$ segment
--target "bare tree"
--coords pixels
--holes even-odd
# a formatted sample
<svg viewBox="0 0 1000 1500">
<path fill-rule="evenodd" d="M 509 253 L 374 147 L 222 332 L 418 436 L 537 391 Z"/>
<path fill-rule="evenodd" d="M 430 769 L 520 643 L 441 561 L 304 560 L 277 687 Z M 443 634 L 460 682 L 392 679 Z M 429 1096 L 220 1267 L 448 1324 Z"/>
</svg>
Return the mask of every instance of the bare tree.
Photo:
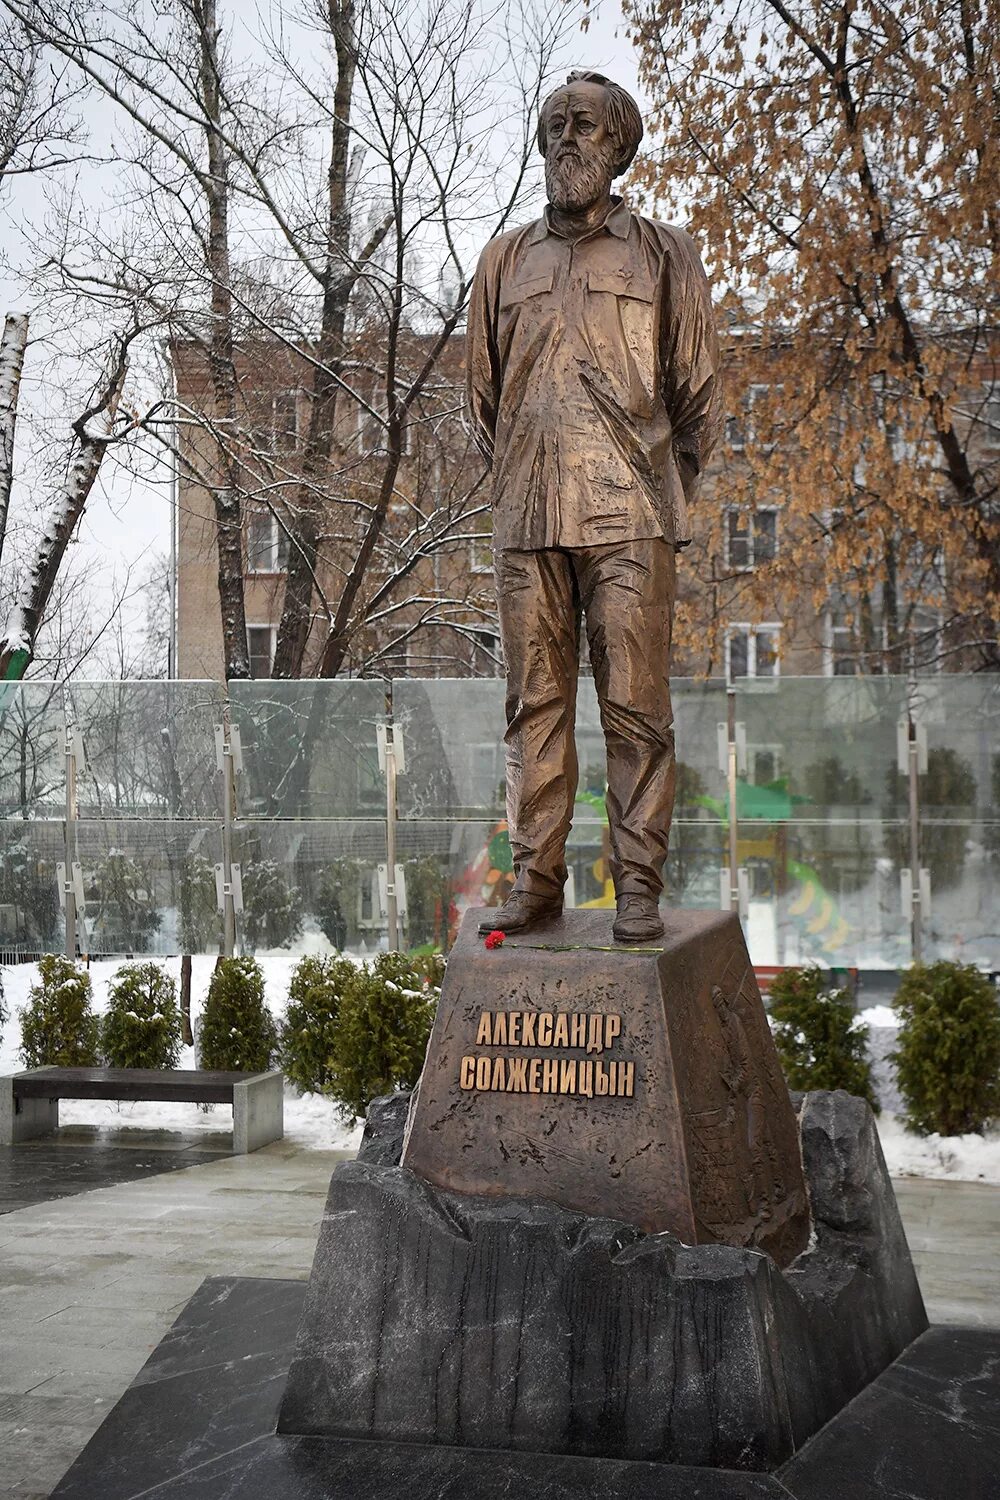
<svg viewBox="0 0 1000 1500">
<path fill-rule="evenodd" d="M 213 0 L 175 0 L 164 8 L 107 4 L 98 37 L 75 2 L 0 0 L 33 37 L 114 102 L 123 127 L 116 149 L 130 180 L 128 204 L 112 223 L 72 224 L 48 258 L 46 286 L 75 305 L 108 318 L 128 303 L 167 336 L 177 362 L 207 371 L 209 393 L 159 405 L 144 429 L 146 451 L 173 454 L 184 480 L 213 498 L 226 675 L 248 675 L 243 549 L 247 513 L 270 513 L 285 540 L 287 563 L 274 672 L 283 677 L 375 668 L 419 632 L 469 629 L 489 608 L 480 584 L 462 565 L 473 537 L 487 530 L 481 468 L 463 432 L 458 357 L 448 342 L 464 316 L 475 256 L 484 241 L 513 221 L 534 148 L 533 123 L 541 88 L 568 19 L 565 13 L 488 11 L 476 0 L 439 0 L 422 10 L 381 1 L 321 0 L 289 27 L 253 39 L 248 63 Z M 276 434 L 271 399 L 283 381 L 298 391 L 298 432 L 290 444 Z"/>
</svg>

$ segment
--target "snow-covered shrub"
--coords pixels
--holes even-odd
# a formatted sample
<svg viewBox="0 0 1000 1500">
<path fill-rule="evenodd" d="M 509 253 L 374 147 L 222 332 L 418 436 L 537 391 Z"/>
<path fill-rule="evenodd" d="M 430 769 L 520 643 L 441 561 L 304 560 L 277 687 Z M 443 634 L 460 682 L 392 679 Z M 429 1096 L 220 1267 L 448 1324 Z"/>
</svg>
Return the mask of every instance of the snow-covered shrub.
<svg viewBox="0 0 1000 1500">
<path fill-rule="evenodd" d="M 942 961 L 928 965 L 914 964 L 906 971 L 894 1002 L 902 1020 L 893 1057 L 908 1126 L 922 1134 L 934 1132 L 947 1136 L 982 1131 L 985 1125 L 1000 1114 L 1000 1003 L 990 980 L 973 966 Z"/>
<path fill-rule="evenodd" d="M 401 954 L 381 954 L 369 964 L 357 968 L 343 994 L 332 1032 L 333 1050 L 330 1062 L 330 1082 L 326 1090 L 348 1118 L 363 1115 L 371 1100 L 400 1088 L 412 1088 L 420 1076 L 439 992 L 415 966 L 414 958 Z"/>
<path fill-rule="evenodd" d="M 112 850 L 95 868 L 87 890 L 88 906 L 95 908 L 94 929 L 96 935 L 103 943 L 105 951 L 142 951 L 161 924 L 161 914 L 157 909 L 151 874 L 125 852 Z"/>
<path fill-rule="evenodd" d="M 109 1004 L 100 1022 L 100 1052 L 108 1066 L 120 1068 L 147 1068 L 170 1069 L 178 1066 L 181 1040 L 181 1027 L 174 979 L 156 963 L 129 963 L 118 970 L 109 988 Z"/>
<path fill-rule="evenodd" d="M 344 857 L 328 861 L 320 879 L 313 906 L 314 915 L 321 930 L 335 949 L 342 950 L 353 938 L 357 923 L 353 918 L 357 912 L 362 881 L 362 865 L 360 861 Z"/>
<path fill-rule="evenodd" d="M 200 1066 L 208 1070 L 263 1072 L 268 1070 L 277 1045 L 277 1034 L 274 1021 L 265 1003 L 263 975 L 258 963 L 250 956 L 221 959 L 213 974 L 201 1020 L 199 1036 Z"/>
<path fill-rule="evenodd" d="M 335 1045 L 336 1025 L 342 995 L 353 982 L 357 972 L 357 966 L 345 958 L 306 956 L 297 963 L 291 976 L 287 1011 L 280 1030 L 279 1061 L 285 1076 L 302 1092 L 321 1092 L 331 1084 L 330 1064 Z"/>
<path fill-rule="evenodd" d="M 186 855 L 180 867 L 178 886 L 179 930 L 181 949 L 186 954 L 210 953 L 219 950 L 222 933 L 222 915 L 218 909 L 214 866 L 200 854 Z"/>
<path fill-rule="evenodd" d="M 829 988 L 826 974 L 817 965 L 788 969 L 776 976 L 770 987 L 770 1013 L 775 1044 L 789 1087 L 798 1090 L 841 1089 L 863 1098 L 878 1112 L 867 1052 L 867 1028 L 856 1015 L 847 988 Z"/>
<path fill-rule="evenodd" d="M 0 1042 L 2 1042 L 4 1029 L 9 1016 L 5 1002 L 2 976 L 0 976 Z"/>
<path fill-rule="evenodd" d="M 92 989 L 90 975 L 70 959 L 58 954 L 47 954 L 38 961 L 39 981 L 29 989 L 27 1005 L 20 1012 L 22 1045 L 19 1052 L 26 1067 L 55 1066 L 94 1066 L 97 1062 L 98 1020 L 91 1007 Z"/>
<path fill-rule="evenodd" d="M 298 890 L 287 883 L 281 867 L 276 861 L 265 858 L 253 858 L 241 866 L 244 911 L 242 921 L 242 933 L 245 944 L 255 951 L 269 951 L 285 947 L 300 933 L 303 923 L 302 899 Z"/>
</svg>

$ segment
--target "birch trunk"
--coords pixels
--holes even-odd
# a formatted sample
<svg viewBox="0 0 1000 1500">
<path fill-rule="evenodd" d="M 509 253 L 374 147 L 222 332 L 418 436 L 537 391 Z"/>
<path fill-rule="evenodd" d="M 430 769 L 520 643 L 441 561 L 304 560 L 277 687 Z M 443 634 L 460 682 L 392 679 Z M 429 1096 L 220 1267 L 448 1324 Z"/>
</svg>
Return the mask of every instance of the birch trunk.
<svg viewBox="0 0 1000 1500">
<path fill-rule="evenodd" d="M 15 428 L 19 391 L 28 331 L 28 316 L 19 314 L 9 314 L 6 318 L 0 348 L 0 559 L 3 553 L 12 484 Z"/>
<path fill-rule="evenodd" d="M 31 661 L 38 632 L 70 540 L 84 510 L 108 445 L 106 435 L 111 430 L 127 368 L 121 360 L 99 414 L 75 423 L 77 443 L 70 462 L 63 493 L 53 506 L 33 563 L 6 624 L 0 648 L 0 680 L 20 680 Z M 104 423 L 105 432 L 92 432 L 89 421 Z"/>
</svg>

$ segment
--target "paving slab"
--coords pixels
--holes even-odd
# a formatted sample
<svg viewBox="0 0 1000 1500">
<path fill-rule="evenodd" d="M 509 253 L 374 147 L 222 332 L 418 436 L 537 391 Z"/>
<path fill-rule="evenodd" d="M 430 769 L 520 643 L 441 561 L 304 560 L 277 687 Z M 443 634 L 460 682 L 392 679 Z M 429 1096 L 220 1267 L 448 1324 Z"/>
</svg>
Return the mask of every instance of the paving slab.
<svg viewBox="0 0 1000 1500">
<path fill-rule="evenodd" d="M 229 1156 L 13 1211 L 0 1218 L 0 1324 L 4 1329 L 4 1359 L 0 1363 L 0 1403 L 15 1402 L 9 1411 L 0 1404 L 0 1418 L 26 1430 L 16 1469 L 9 1452 L 0 1461 L 0 1496 L 34 1500 L 48 1493 L 144 1364 L 150 1352 L 207 1276 L 238 1276 L 301 1280 L 308 1276 L 331 1172 L 350 1153 L 308 1150 L 288 1137 L 244 1159 Z M 1000 1323 L 1000 1188 L 909 1179 L 894 1184 L 932 1321 L 988 1326 Z M 80 1336 L 95 1311 L 122 1311 L 112 1346 L 99 1347 Z M 49 1318 L 67 1317 L 79 1308 L 79 1334 L 63 1352 L 58 1337 L 40 1341 L 37 1324 Z M 7 1315 L 17 1322 L 9 1335 Z M 951 1248 L 958 1235 L 961 1255 Z"/>
</svg>

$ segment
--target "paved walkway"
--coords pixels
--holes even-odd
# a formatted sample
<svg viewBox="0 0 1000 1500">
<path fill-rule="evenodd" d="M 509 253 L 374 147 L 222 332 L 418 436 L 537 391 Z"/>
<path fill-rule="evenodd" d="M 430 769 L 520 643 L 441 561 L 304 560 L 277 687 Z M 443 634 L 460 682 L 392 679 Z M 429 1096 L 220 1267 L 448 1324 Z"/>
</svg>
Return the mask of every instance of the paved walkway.
<svg viewBox="0 0 1000 1500">
<path fill-rule="evenodd" d="M 0 1495 L 35 1500 L 47 1495 L 206 1275 L 219 1274 L 302 1278 L 308 1275 L 329 1177 L 342 1153 L 303 1151 L 287 1139 L 249 1157 L 232 1158 L 17 1210 L 0 1218 Z M 1000 1323 L 1000 1190 L 972 1185 L 908 1181 L 897 1184 L 898 1196 L 932 1320 L 972 1323 Z"/>
</svg>

